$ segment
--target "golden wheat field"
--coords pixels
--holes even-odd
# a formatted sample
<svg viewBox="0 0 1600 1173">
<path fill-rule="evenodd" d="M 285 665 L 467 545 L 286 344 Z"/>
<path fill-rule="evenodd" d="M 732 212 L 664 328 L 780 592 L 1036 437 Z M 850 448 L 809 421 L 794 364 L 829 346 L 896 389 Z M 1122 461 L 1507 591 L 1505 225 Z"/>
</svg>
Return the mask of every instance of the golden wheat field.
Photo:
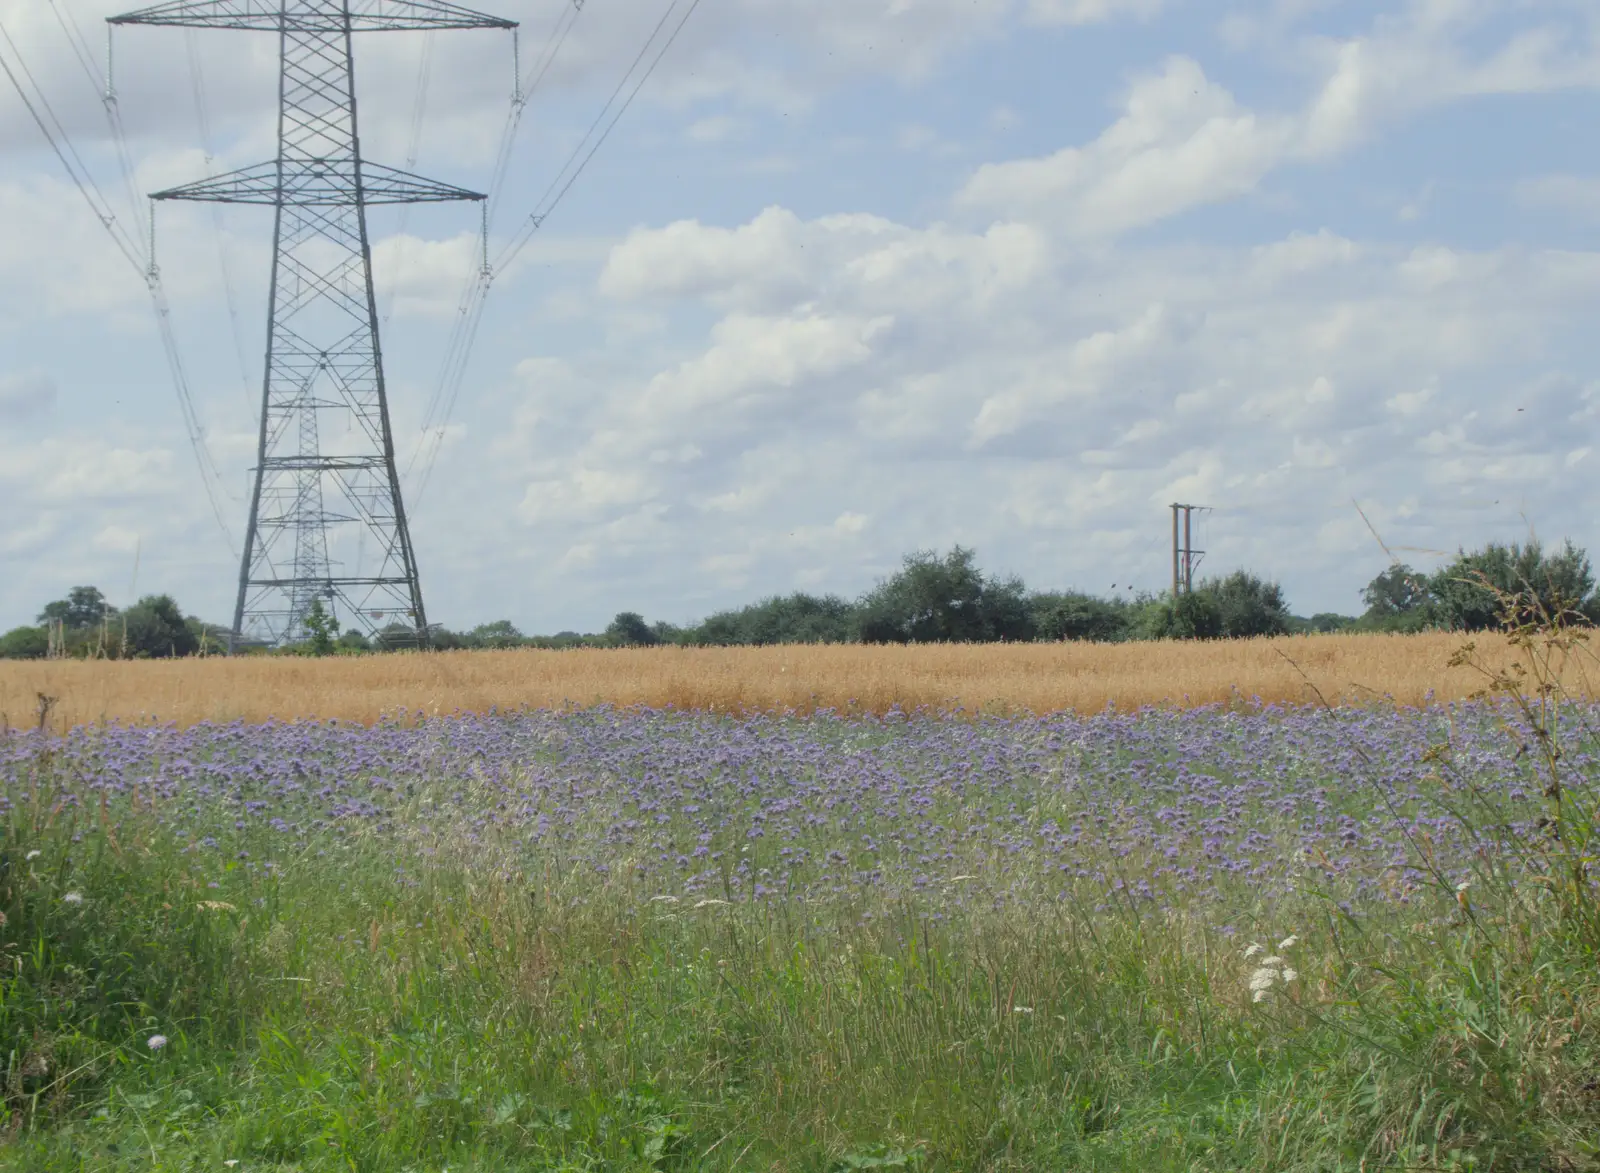
<svg viewBox="0 0 1600 1173">
<path fill-rule="evenodd" d="M 887 710 L 893 706 L 1038 713 L 1068 709 L 1083 713 L 1166 704 L 1189 706 L 1258 698 L 1267 703 L 1343 703 L 1389 699 L 1406 706 L 1466 697 L 1483 684 L 1482 673 L 1448 664 L 1464 637 L 1449 634 L 1399 635 L 1362 634 L 1305 636 L 1209 643 L 830 646 L 477 651 L 311 659 L 286 657 L 212 658 L 165 661 L 0 661 L 0 723 L 14 727 L 37 724 L 40 694 L 54 698 L 48 725 L 57 729 L 98 721 L 195 723 L 201 721 L 331 718 L 367 723 L 388 716 L 607 703 L 722 711 Z M 1504 639 L 1488 635 L 1476 644 L 1490 664 L 1508 663 L 1512 652 Z M 1596 695 L 1576 666 L 1567 681 L 1577 694 Z"/>
</svg>

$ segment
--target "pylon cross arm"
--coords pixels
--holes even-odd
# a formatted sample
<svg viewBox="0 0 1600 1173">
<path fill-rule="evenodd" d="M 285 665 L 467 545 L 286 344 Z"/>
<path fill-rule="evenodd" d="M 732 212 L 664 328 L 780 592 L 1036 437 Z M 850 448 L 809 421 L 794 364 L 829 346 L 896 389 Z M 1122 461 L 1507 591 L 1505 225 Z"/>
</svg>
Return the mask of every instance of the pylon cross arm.
<svg viewBox="0 0 1600 1173">
<path fill-rule="evenodd" d="M 271 161 L 154 193 L 152 199 L 295 206 L 350 206 L 360 202 L 367 205 L 454 201 L 482 201 L 485 195 L 363 160 L 359 164 L 359 189 L 356 181 L 357 165 L 354 160 L 285 160 L 282 166 Z"/>
<path fill-rule="evenodd" d="M 202 28 L 221 28 L 288 32 L 380 31 L 477 28 L 512 29 L 519 23 L 437 0 L 350 0 L 347 13 L 344 4 L 286 3 L 282 0 L 169 0 L 163 3 L 108 18 L 110 24 L 136 24 Z"/>
</svg>

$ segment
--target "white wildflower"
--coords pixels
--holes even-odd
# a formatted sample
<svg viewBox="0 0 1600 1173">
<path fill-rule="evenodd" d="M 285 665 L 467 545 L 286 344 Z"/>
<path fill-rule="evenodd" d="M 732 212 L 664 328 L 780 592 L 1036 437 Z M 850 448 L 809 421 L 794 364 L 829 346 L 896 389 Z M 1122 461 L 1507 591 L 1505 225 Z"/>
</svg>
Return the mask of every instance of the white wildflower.
<svg viewBox="0 0 1600 1173">
<path fill-rule="evenodd" d="M 1281 971 L 1283 982 L 1288 983 L 1295 981 L 1299 976 L 1297 971 L 1291 968 L 1286 967 Z"/>
<path fill-rule="evenodd" d="M 27 861 L 31 861 L 39 857 L 43 853 L 39 850 L 31 850 L 26 854 L 25 859 Z"/>
<path fill-rule="evenodd" d="M 84 897 L 80 894 L 76 892 L 68 892 L 62 898 L 63 903 L 71 905 L 80 905 L 84 903 Z"/>
<path fill-rule="evenodd" d="M 1286 951 L 1294 947 L 1300 941 L 1297 935 L 1291 935 L 1278 943 L 1277 947 L 1279 951 Z"/>
<path fill-rule="evenodd" d="M 151 1035 L 147 1040 L 147 1046 L 152 1052 L 158 1051 L 167 1045 L 169 1041 L 166 1036 L 159 1034 Z"/>
<path fill-rule="evenodd" d="M 1262 1002 L 1268 997 L 1270 992 L 1267 990 L 1263 989 L 1254 991 L 1252 1001 L 1258 1003 Z"/>
<path fill-rule="evenodd" d="M 1279 977 L 1278 971 L 1274 968 L 1262 966 L 1254 971 L 1249 980 L 1249 987 L 1253 993 L 1259 994 L 1270 990 Z"/>
<path fill-rule="evenodd" d="M 1249 959 L 1265 951 L 1260 944 L 1251 944 L 1244 952 L 1245 959 Z"/>
<path fill-rule="evenodd" d="M 1013 1013 L 1028 1014 L 1033 1014 L 1035 1010 L 1031 1007 L 1025 1006 L 1013 1006 Z"/>
<path fill-rule="evenodd" d="M 729 904 L 729 901 L 712 898 L 699 900 L 693 907 L 697 909 L 703 908 L 709 906 L 725 906 Z"/>
</svg>

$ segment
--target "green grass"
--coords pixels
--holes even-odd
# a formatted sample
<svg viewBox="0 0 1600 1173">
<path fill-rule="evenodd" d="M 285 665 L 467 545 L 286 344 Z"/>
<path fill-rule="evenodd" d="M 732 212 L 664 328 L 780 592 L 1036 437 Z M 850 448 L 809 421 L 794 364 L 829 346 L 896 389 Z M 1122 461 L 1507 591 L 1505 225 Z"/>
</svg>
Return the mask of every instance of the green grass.
<svg viewBox="0 0 1600 1173">
<path fill-rule="evenodd" d="M 1201 916 L 1063 901 L 954 904 L 650 901 L 625 876 L 550 863 L 544 874 L 516 879 L 492 841 L 405 841 L 329 832 L 279 869 L 203 862 L 136 793 L 112 813 L 61 804 L 68 785 L 45 761 L 3 816 L 0 869 L 0 1039 L 10 1040 L 0 1110 L 0 1168 L 56 1173 L 149 1170 L 407 1171 L 904 1170 L 1262 1171 L 1493 1170 L 1563 1173 L 1600 1169 L 1600 924 L 1591 872 L 1596 826 L 1574 787 L 1550 797 L 1564 840 L 1542 832 L 1523 846 L 1546 855 L 1542 885 L 1506 883 L 1493 865 L 1463 894 L 1442 884 L 1412 902 L 1353 919 L 1330 891 L 1230 911 L 1236 934 Z M 1297 975 L 1252 1000 L 1249 943 L 1277 950 Z M 1563 758 L 1536 736 L 1530 742 L 1558 777 Z M 1477 818 L 1471 790 L 1461 793 L 1463 819 Z"/>
<path fill-rule="evenodd" d="M 63 876 L 49 871 L 75 824 L 28 830 L 26 813 L 14 811 L 4 852 L 8 952 L 0 1026 L 35 1049 L 9 1056 L 1 1164 L 18 1170 L 272 1169 L 282 1170 L 1021 1169 L 1145 1170 L 1578 1169 L 1600 1165 L 1600 964 L 1550 899 L 1523 919 L 1478 930 L 1458 911 L 1413 910 L 1420 928 L 1359 926 L 1310 898 L 1293 926 L 1302 939 L 1286 951 L 1300 973 L 1287 995 L 1252 1004 L 1240 944 L 1201 924 L 1059 910 L 972 915 L 936 923 L 908 909 L 884 908 L 869 922 L 796 908 L 636 903 L 604 890 L 576 903 L 577 876 L 535 889 L 502 881 L 465 851 L 439 861 L 415 887 L 395 880 L 393 847 L 372 842 L 302 860 L 275 877 L 235 867 L 217 890 L 200 887 L 180 855 L 131 820 Z M 156 1030 L 171 1041 L 154 1053 L 142 1041 Z M 68 883 L 84 902 L 60 901 Z"/>
</svg>

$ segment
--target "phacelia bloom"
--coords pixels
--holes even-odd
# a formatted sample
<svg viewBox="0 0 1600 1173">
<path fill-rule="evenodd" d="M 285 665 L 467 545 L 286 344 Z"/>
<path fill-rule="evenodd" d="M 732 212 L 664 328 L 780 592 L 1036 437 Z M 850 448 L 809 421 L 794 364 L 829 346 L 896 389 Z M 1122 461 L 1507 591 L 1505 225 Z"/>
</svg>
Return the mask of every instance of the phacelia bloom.
<svg viewBox="0 0 1600 1173">
<path fill-rule="evenodd" d="M 158 1051 L 167 1045 L 168 1041 L 166 1036 L 159 1034 L 151 1035 L 147 1040 L 147 1046 L 152 1051 Z"/>
</svg>

